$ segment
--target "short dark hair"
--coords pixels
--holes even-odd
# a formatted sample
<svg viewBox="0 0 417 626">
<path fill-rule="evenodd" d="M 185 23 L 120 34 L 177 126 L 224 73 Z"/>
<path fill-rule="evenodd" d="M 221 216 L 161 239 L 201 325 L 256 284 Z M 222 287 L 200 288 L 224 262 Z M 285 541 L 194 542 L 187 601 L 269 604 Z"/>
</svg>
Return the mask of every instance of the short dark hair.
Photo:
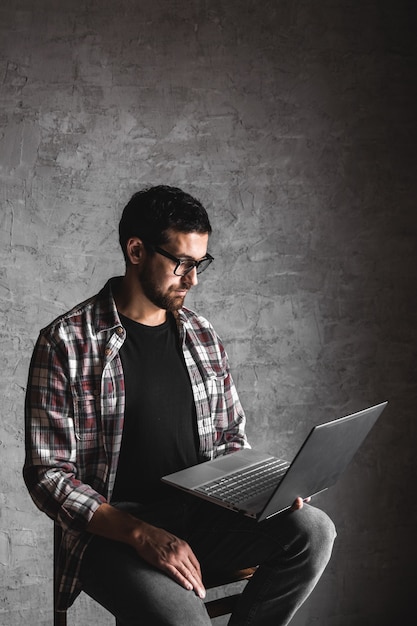
<svg viewBox="0 0 417 626">
<path fill-rule="evenodd" d="M 134 194 L 124 209 L 119 225 L 119 240 L 126 262 L 127 260 L 126 246 L 128 239 L 136 236 L 146 242 L 157 246 L 168 242 L 168 229 L 186 233 L 195 232 L 203 234 L 211 234 L 212 230 L 206 210 L 200 202 L 190 195 L 175 187 L 161 185 L 144 189 Z"/>
</svg>

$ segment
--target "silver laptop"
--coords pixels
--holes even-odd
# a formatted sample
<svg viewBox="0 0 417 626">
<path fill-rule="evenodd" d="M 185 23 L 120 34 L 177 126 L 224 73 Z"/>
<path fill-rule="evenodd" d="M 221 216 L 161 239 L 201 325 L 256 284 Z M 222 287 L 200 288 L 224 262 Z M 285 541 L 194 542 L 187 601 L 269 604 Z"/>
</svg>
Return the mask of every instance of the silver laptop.
<svg viewBox="0 0 417 626">
<path fill-rule="evenodd" d="M 348 465 L 387 404 L 384 402 L 358 412 L 314 427 L 291 463 L 256 450 L 246 449 L 220 457 L 163 477 L 163 482 L 219 505 L 244 514 L 261 521 L 290 508 L 297 496 L 305 498 L 318 494 L 333 485 Z"/>
</svg>

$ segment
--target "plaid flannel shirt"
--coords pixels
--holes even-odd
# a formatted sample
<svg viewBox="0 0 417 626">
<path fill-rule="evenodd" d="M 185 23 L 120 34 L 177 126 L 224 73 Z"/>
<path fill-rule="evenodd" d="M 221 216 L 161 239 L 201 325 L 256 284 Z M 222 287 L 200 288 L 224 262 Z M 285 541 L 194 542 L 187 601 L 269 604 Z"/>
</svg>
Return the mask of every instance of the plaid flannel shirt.
<svg viewBox="0 0 417 626">
<path fill-rule="evenodd" d="M 127 334 L 119 319 L 112 294 L 111 280 L 100 293 L 61 316 L 40 332 L 31 361 L 26 398 L 26 456 L 23 475 L 30 494 L 36 505 L 63 528 L 63 537 L 58 559 L 58 608 L 63 610 L 72 604 L 80 590 L 79 573 L 82 556 L 91 536 L 85 529 L 97 508 L 104 502 L 110 501 L 115 479 L 122 437 L 125 399 L 123 371 L 119 351 Z M 195 401 L 201 458 L 208 459 L 249 446 L 244 432 L 245 418 L 229 369 L 227 356 L 219 338 L 208 321 L 183 307 L 177 314 L 177 325 Z"/>
</svg>

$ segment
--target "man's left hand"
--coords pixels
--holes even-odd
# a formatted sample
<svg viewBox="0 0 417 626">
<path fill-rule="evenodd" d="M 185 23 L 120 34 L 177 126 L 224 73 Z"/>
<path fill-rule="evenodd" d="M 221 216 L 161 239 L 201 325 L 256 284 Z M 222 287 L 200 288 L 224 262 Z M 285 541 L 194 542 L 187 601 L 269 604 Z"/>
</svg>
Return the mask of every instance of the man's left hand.
<svg viewBox="0 0 417 626">
<path fill-rule="evenodd" d="M 297 497 L 292 506 L 290 510 L 292 511 L 296 511 L 302 509 L 305 502 L 308 503 L 311 501 L 311 497 L 310 497 L 303 499 L 301 497 Z"/>
</svg>

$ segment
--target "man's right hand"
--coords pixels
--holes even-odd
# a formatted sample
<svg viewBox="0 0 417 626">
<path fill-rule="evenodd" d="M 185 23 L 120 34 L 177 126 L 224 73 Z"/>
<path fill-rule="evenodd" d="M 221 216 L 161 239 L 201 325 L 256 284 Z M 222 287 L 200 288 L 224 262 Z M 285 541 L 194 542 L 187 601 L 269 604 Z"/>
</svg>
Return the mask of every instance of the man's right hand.
<svg viewBox="0 0 417 626">
<path fill-rule="evenodd" d="M 199 597 L 203 599 L 206 595 L 202 580 L 200 565 L 197 559 L 188 543 L 163 529 L 151 525 L 139 520 L 138 530 L 134 532 L 134 538 L 131 544 L 142 558 L 150 564 L 166 573 L 184 587 L 190 590 L 194 590 Z"/>
<path fill-rule="evenodd" d="M 202 580 L 200 565 L 197 559 L 188 543 L 163 529 L 151 525 L 138 519 L 126 512 L 104 503 L 96 511 L 87 526 L 87 531 L 113 540 L 127 543 L 133 547 L 141 558 L 154 567 L 162 571 L 175 580 L 186 589 L 193 590 L 201 598 L 205 598 L 205 590 Z"/>
</svg>

